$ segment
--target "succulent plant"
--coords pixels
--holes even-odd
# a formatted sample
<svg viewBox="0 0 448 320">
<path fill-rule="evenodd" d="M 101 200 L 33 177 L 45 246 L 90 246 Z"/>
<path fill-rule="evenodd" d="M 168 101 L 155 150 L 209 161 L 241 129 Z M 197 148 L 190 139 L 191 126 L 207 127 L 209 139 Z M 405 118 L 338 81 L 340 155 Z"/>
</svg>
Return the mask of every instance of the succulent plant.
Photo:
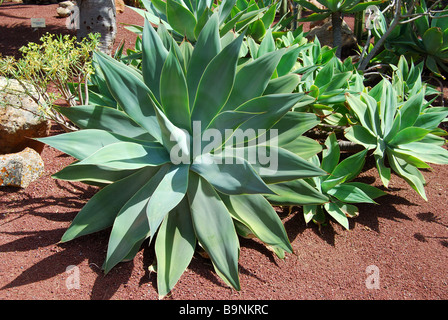
<svg viewBox="0 0 448 320">
<path fill-rule="evenodd" d="M 388 80 L 384 79 L 369 91 L 356 95 L 347 93 L 347 103 L 354 117 L 355 124 L 349 127 L 345 132 L 345 137 L 351 141 L 361 145 L 365 148 L 372 151 L 382 183 L 387 187 L 391 178 L 391 170 L 403 178 L 423 199 L 428 200 L 424 189 L 425 179 L 419 169 L 431 167 L 425 162 L 440 164 L 448 164 L 448 151 L 443 148 L 446 132 L 439 128 L 440 123 L 446 119 L 448 112 L 445 107 L 432 107 L 425 99 L 425 87 L 423 86 L 411 97 L 404 99 L 398 95 L 392 84 Z"/>
<path fill-rule="evenodd" d="M 292 109 L 299 111 L 315 100 L 302 93 L 286 93 L 264 94 L 285 50 L 269 52 L 237 69 L 244 34 L 237 35 L 233 41 L 222 46 L 219 34 L 219 14 L 212 15 L 199 34 L 193 51 L 183 52 L 172 36 L 163 38 L 146 20 L 142 40 L 142 72 L 100 53 L 95 53 L 94 58 L 102 73 L 107 86 L 105 95 L 116 101 L 117 108 L 95 104 L 62 109 L 61 111 L 82 130 L 46 138 L 42 141 L 76 158 L 75 162 L 54 175 L 55 178 L 97 184 L 102 187 L 79 212 L 62 238 L 63 242 L 107 228 L 112 227 L 104 267 L 106 273 L 123 260 L 132 259 L 146 239 L 155 245 L 158 293 L 161 297 L 169 293 L 190 263 L 198 243 L 208 255 L 218 275 L 228 284 L 236 289 L 240 288 L 238 269 L 239 243 L 237 231 L 241 232 L 243 226 L 281 256 L 286 252 L 293 252 L 280 218 L 263 195 L 272 193 L 271 184 L 283 181 L 325 175 L 326 172 L 292 152 L 276 145 L 275 131 L 269 130 Z"/>
</svg>

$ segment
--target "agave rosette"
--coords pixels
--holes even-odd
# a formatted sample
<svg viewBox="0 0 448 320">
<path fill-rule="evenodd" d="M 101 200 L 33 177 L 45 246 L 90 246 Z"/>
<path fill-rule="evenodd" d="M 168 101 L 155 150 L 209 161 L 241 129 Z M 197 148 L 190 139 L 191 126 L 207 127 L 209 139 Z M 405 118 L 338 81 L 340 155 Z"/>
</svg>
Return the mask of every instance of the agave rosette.
<svg viewBox="0 0 448 320">
<path fill-rule="evenodd" d="M 50 137 L 40 140 L 74 157 L 77 161 L 55 174 L 54 178 L 98 184 L 103 186 L 79 212 L 62 238 L 63 242 L 110 227 L 111 231 L 106 258 L 103 267 L 106 273 L 121 261 L 133 258 L 145 240 L 154 241 L 157 264 L 158 294 L 164 296 L 172 289 L 192 259 L 197 243 L 207 252 L 217 273 L 228 285 L 240 289 L 238 270 L 239 244 L 237 232 L 250 232 L 280 255 L 293 250 L 280 219 L 263 194 L 273 194 L 270 186 L 274 183 L 326 174 L 323 170 L 291 152 L 274 144 L 268 130 L 294 107 L 297 112 L 315 100 L 301 93 L 264 94 L 285 50 L 270 52 L 238 68 L 240 49 L 244 35 L 240 35 L 227 45 L 222 45 L 219 33 L 219 16 L 215 13 L 204 27 L 193 50 L 184 53 L 173 38 L 164 37 L 164 41 L 148 22 L 145 23 L 142 40 L 142 72 L 97 52 L 94 58 L 104 76 L 103 94 L 114 99 L 117 107 L 97 105 L 76 106 L 61 111 L 82 130 Z M 212 149 L 208 141 L 199 147 L 193 143 L 199 138 L 210 141 L 227 132 L 236 132 L 252 129 L 257 134 L 246 140 L 233 139 L 235 135 L 226 136 L 233 144 L 215 143 Z M 260 147 L 269 154 L 276 154 L 276 170 L 269 170 L 266 163 L 250 160 L 246 155 Z"/>
<path fill-rule="evenodd" d="M 427 169 L 431 167 L 427 163 L 442 164 L 448 164 L 448 151 L 444 148 L 446 132 L 437 126 L 448 117 L 448 111 L 446 107 L 433 107 L 425 99 L 425 87 L 423 87 L 412 96 L 405 100 L 401 100 L 392 84 L 388 80 L 384 79 L 368 92 L 362 92 L 358 95 L 347 93 L 347 103 L 354 116 L 353 120 L 357 122 L 345 130 L 345 138 L 372 151 L 376 164 L 377 169 L 383 185 L 387 187 L 390 181 L 392 170 L 406 181 L 423 199 L 428 200 L 424 188 L 426 182 L 425 177 L 419 169 Z"/>
</svg>

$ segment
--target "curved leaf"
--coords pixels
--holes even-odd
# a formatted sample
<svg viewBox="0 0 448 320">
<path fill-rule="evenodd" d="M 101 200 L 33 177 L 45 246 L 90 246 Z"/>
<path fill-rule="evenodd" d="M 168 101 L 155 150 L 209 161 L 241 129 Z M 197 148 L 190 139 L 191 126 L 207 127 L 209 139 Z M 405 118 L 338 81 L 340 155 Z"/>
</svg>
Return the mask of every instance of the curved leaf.
<svg viewBox="0 0 448 320">
<path fill-rule="evenodd" d="M 266 199 L 270 202 L 277 205 L 287 206 L 300 205 L 316 205 L 326 203 L 329 199 L 329 198 L 310 185 L 310 184 L 303 180 L 298 179 L 293 181 L 286 182 L 275 184 L 271 184 L 270 187 L 277 195 L 265 195 Z"/>
<path fill-rule="evenodd" d="M 113 224 L 109 239 L 107 253 L 103 268 L 107 274 L 115 265 L 124 260 L 135 247 L 138 244 L 148 237 L 150 230 L 150 226 L 147 219 L 146 207 L 155 190 L 165 175 L 168 166 L 166 166 L 159 169 L 157 173 L 146 182 L 144 186 L 133 195 L 120 210 Z"/>
<path fill-rule="evenodd" d="M 348 157 L 340 162 L 331 173 L 331 177 L 346 177 L 346 181 L 349 181 L 357 177 L 360 172 L 363 168 L 368 150 L 366 149 Z"/>
<path fill-rule="evenodd" d="M 155 243 L 155 250 L 157 261 L 157 288 L 160 299 L 168 294 L 175 285 L 189 264 L 195 251 L 196 241 L 190 210 L 186 197 L 164 219 L 159 229 Z"/>
<path fill-rule="evenodd" d="M 125 178 L 105 187 L 95 194 L 86 204 L 75 217 L 71 224 L 62 237 L 61 242 L 66 242 L 81 236 L 96 232 L 112 226 L 116 216 L 120 210 L 131 197 L 146 184 L 149 179 L 157 172 L 158 168 L 152 167 L 146 167 Z"/>
<path fill-rule="evenodd" d="M 234 85 L 232 91 L 226 104 L 222 110 L 234 110 L 242 104 L 254 98 L 262 95 L 268 84 L 285 50 L 277 50 L 253 61 L 245 65 L 240 69 L 236 75 Z"/>
<path fill-rule="evenodd" d="M 106 131 L 97 129 L 85 129 L 47 137 L 36 139 L 57 149 L 79 160 L 83 160 L 103 147 L 107 145 L 119 142 L 139 142 L 146 145 L 156 147 L 162 147 L 158 143 L 146 141 L 140 141 Z"/>
<path fill-rule="evenodd" d="M 187 191 L 188 185 L 189 165 L 181 165 L 179 166 L 168 166 L 162 178 L 153 192 L 146 209 L 147 218 L 150 230 L 150 237 L 152 238 L 166 215 L 178 205 L 182 201 Z"/>
<path fill-rule="evenodd" d="M 250 163 L 244 159 L 233 156 L 219 155 L 205 154 L 197 158 L 196 158 L 191 166 L 191 170 L 197 173 L 221 193 L 233 195 L 244 194 L 251 194 L 264 193 L 266 194 L 273 193 L 258 175 L 252 167 Z"/>
<path fill-rule="evenodd" d="M 190 41 L 196 41 L 194 30 L 197 22 L 195 16 L 185 7 L 180 3 L 173 0 L 167 0 L 166 3 L 167 16 L 168 22 L 174 30 L 182 36 L 186 36 Z"/>
<path fill-rule="evenodd" d="M 144 28 L 142 38 L 142 50 L 143 54 L 142 59 L 142 72 L 145 83 L 153 93 L 157 100 L 160 98 L 159 89 L 159 81 L 163 65 L 168 55 L 168 51 L 163 44 L 162 41 L 148 20 L 145 20 Z"/>
<path fill-rule="evenodd" d="M 198 86 L 199 83 L 204 71 L 209 63 L 221 50 L 221 45 L 218 26 L 218 18 L 217 14 L 213 14 L 200 33 L 197 41 L 191 56 L 190 62 L 188 66 L 186 78 L 189 92 L 190 108 L 192 108 L 195 100 Z"/>
<path fill-rule="evenodd" d="M 435 55 L 441 48 L 443 44 L 443 33 L 440 28 L 436 27 L 432 27 L 428 29 L 427 29 L 423 35 L 422 37 L 422 41 L 425 48 L 429 55 Z"/>
<path fill-rule="evenodd" d="M 349 224 L 348 219 L 345 213 L 338 206 L 338 205 L 332 202 L 331 202 L 324 204 L 324 207 L 327 212 L 340 224 L 346 229 L 348 230 L 349 228 Z"/>
<path fill-rule="evenodd" d="M 337 185 L 327 191 L 328 194 L 333 196 L 339 200 L 345 203 L 370 203 L 375 204 L 373 203 L 377 203 L 372 199 L 360 188 L 356 184 L 350 183 L 344 183 Z"/>
<path fill-rule="evenodd" d="M 283 148 L 279 148 L 274 146 L 267 146 L 260 145 L 243 148 L 239 148 L 233 149 L 238 156 L 244 148 L 244 158 L 249 161 L 254 169 L 263 180 L 264 181 L 269 184 L 276 183 L 298 179 L 327 175 L 327 172 L 310 162 Z M 256 158 L 256 161 L 250 160 Z"/>
<path fill-rule="evenodd" d="M 421 172 L 415 167 L 406 163 L 404 160 L 397 158 L 392 155 L 391 154 L 388 158 L 392 169 L 406 181 L 426 202 L 428 200 L 426 194 L 424 187 L 425 183 L 425 180 Z"/>
<path fill-rule="evenodd" d="M 160 81 L 160 100 L 166 115 L 175 126 L 188 130 L 191 130 L 189 101 L 187 85 L 183 71 L 173 50 L 171 50 L 165 62 L 161 72 Z"/>
<path fill-rule="evenodd" d="M 199 83 L 193 107 L 191 112 L 193 121 L 201 121 L 201 125 L 203 129 L 207 128 L 212 119 L 220 112 L 228 98 L 233 87 L 236 72 L 236 68 L 242 41 L 244 33 L 235 40 L 224 48 L 208 65 Z"/>
<path fill-rule="evenodd" d="M 403 145 L 412 142 L 418 141 L 424 138 L 430 131 L 430 130 L 422 128 L 416 127 L 408 127 L 398 132 L 389 142 L 388 140 L 388 144 L 393 145 Z"/>
<path fill-rule="evenodd" d="M 236 196 L 221 196 L 229 211 L 233 218 L 242 223 L 259 239 L 266 244 L 274 247 L 278 247 L 290 253 L 294 252 L 290 243 L 283 225 L 278 215 L 269 202 L 261 195 L 238 195 Z"/>
<path fill-rule="evenodd" d="M 152 106 L 151 92 L 142 80 L 137 77 L 128 67 L 121 63 L 116 62 L 112 62 L 101 54 L 96 52 L 97 60 L 105 76 L 107 83 L 112 94 L 120 106 L 129 117 L 136 122 L 160 142 L 160 132 L 154 110 Z"/>
<path fill-rule="evenodd" d="M 100 106 L 83 105 L 81 106 L 74 106 L 67 108 L 58 108 L 59 113 L 60 112 L 78 126 L 83 129 L 99 129 L 110 132 L 133 138 L 151 141 L 156 140 L 144 128 L 139 125 L 126 114 L 123 112 L 113 108 Z"/>
<path fill-rule="evenodd" d="M 112 168 L 125 170 L 141 168 L 147 166 L 158 166 L 170 162 L 170 158 L 164 147 L 151 147 L 132 142 L 118 142 L 113 144 L 107 145 L 83 160 L 77 163 L 73 164 L 73 166 L 90 164 L 95 165 L 99 165 Z"/>
<path fill-rule="evenodd" d="M 101 186 L 105 184 L 109 184 L 115 182 L 124 178 L 136 172 L 136 170 L 117 170 L 101 166 L 95 165 L 76 165 L 78 166 L 69 165 L 57 172 L 52 175 L 52 179 L 53 178 L 61 180 L 74 181 L 81 181 L 84 183 L 88 184 Z"/>
<path fill-rule="evenodd" d="M 322 155 L 321 168 L 327 172 L 331 173 L 335 169 L 339 162 L 340 152 L 340 150 L 338 142 L 335 133 L 331 133 L 328 137 L 325 142 L 326 149 L 324 149 Z"/>
<path fill-rule="evenodd" d="M 209 183 L 195 173 L 190 174 L 190 185 L 187 193 L 191 211 L 191 215 L 196 236 L 201 245 L 210 257 L 216 271 L 224 281 L 239 290 L 240 286 L 238 270 L 239 248 L 239 241 L 230 214 L 222 201 Z"/>
<path fill-rule="evenodd" d="M 345 130 L 345 137 L 349 140 L 355 143 L 359 144 L 363 146 L 367 149 L 371 149 L 375 148 L 377 143 L 377 139 L 369 130 L 364 127 L 359 125 L 354 125 L 356 126 L 352 126 Z"/>
<path fill-rule="evenodd" d="M 275 94 L 290 93 L 294 91 L 300 82 L 301 80 L 299 75 L 290 73 L 292 74 L 287 74 L 283 76 L 270 80 L 263 94 L 266 95 Z"/>
</svg>

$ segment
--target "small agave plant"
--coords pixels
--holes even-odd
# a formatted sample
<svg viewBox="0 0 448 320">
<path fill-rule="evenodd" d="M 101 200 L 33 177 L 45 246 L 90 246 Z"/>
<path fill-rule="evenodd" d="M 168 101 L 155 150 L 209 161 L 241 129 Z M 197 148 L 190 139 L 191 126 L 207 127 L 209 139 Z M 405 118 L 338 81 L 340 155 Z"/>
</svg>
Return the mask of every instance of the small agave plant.
<svg viewBox="0 0 448 320">
<path fill-rule="evenodd" d="M 351 111 L 356 118 L 351 119 L 357 122 L 345 130 L 345 137 L 349 140 L 364 147 L 372 152 L 380 178 L 386 188 L 391 180 L 391 172 L 394 172 L 405 180 L 423 199 L 428 200 L 424 189 L 426 182 L 420 169 L 430 169 L 428 163 L 439 164 L 448 164 L 448 151 L 443 147 L 446 143 L 446 132 L 438 126 L 448 117 L 448 110 L 444 107 L 433 107 L 425 99 L 425 87 L 421 87 L 413 96 L 403 101 L 398 95 L 394 87 L 387 79 L 383 80 L 368 92 L 362 92 L 358 95 L 347 93 L 347 103 Z"/>
<path fill-rule="evenodd" d="M 189 265 L 198 244 L 207 253 L 218 275 L 229 285 L 240 290 L 238 263 L 240 247 L 237 230 L 249 231 L 280 255 L 293 250 L 280 219 L 264 195 L 273 193 L 269 184 L 296 179 L 325 175 L 325 171 L 287 150 L 275 145 L 275 136 L 270 134 L 270 128 L 292 108 L 299 111 L 315 100 L 301 93 L 264 94 L 284 50 L 271 52 L 237 68 L 244 35 L 239 35 L 224 47 L 219 36 L 219 18 L 215 13 L 204 27 L 193 50 L 186 55 L 172 37 L 163 41 L 149 22 L 145 23 L 142 40 L 142 72 L 98 52 L 94 55 L 107 85 L 104 93 L 116 101 L 117 108 L 98 105 L 85 105 L 62 109 L 62 113 L 82 129 L 40 140 L 74 157 L 78 160 L 55 174 L 55 178 L 97 184 L 103 186 L 79 212 L 62 238 L 62 243 L 112 226 L 103 269 L 107 272 L 122 261 L 132 259 L 147 239 L 155 245 L 158 293 L 162 297 L 169 293 Z M 257 149 L 265 152 L 265 157 L 251 157 Z M 238 141 L 238 132 L 246 134 Z M 271 163 L 264 161 L 269 155 Z M 198 141 L 208 141 L 203 146 Z M 275 171 L 270 165 L 275 162 Z"/>
</svg>

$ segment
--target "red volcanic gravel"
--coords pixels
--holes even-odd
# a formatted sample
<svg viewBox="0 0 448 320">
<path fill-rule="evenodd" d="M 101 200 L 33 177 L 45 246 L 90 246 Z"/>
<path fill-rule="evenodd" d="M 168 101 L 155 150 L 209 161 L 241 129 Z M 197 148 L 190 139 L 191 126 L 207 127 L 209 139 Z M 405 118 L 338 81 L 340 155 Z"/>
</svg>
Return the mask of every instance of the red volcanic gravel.
<svg viewBox="0 0 448 320">
<path fill-rule="evenodd" d="M 359 217 L 350 220 L 350 230 L 345 230 L 333 221 L 319 230 L 315 224 L 306 225 L 300 208 L 295 208 L 290 215 L 278 209 L 295 252 L 281 260 L 256 240 L 241 239 L 241 253 L 239 262 L 241 291 L 232 290 L 216 275 L 209 260 L 197 253 L 173 291 L 165 300 L 416 300 L 444 300 L 448 298 L 448 222 L 447 209 L 448 201 L 447 182 L 448 166 L 433 165 L 433 170 L 422 171 L 428 182 L 426 189 L 429 201 L 425 202 L 399 177 L 393 176 L 387 195 L 378 199 L 378 205 L 361 204 Z M 157 300 L 156 275 L 148 269 L 154 257 L 153 247 L 143 247 L 133 261 L 119 264 L 105 276 L 101 269 L 107 249 L 109 229 L 62 244 L 58 242 L 72 220 L 97 189 L 83 184 L 52 179 L 51 175 L 75 160 L 46 145 L 41 155 L 45 164 L 45 175 L 25 189 L 0 188 L 0 300 Z M 5 3 L 0 6 L 0 51 L 3 55 L 16 54 L 18 49 L 29 41 L 37 41 L 43 32 L 70 33 L 65 27 L 65 20 L 56 17 L 56 5 L 29 5 Z M 119 21 L 117 44 L 124 38 L 127 48 L 132 48 L 136 35 L 124 29 L 120 22 L 143 25 L 143 19 L 129 8 L 117 16 Z M 373 164 L 369 164 L 358 180 L 381 188 L 381 184 Z M 29 21 L 31 17 L 45 18 L 47 26 L 44 30 L 32 31 Z M 61 133 L 55 124 L 51 134 Z M 78 276 L 79 282 L 73 282 L 74 276 Z M 374 276 L 377 282 L 369 282 Z"/>
</svg>

